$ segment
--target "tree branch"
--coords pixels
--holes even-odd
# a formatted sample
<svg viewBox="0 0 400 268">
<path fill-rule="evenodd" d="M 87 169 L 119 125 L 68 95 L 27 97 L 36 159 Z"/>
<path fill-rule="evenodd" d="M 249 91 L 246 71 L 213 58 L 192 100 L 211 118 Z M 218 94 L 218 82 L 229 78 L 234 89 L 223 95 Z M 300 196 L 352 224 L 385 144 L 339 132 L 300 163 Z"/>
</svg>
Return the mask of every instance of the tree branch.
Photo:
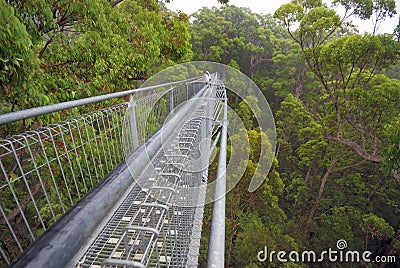
<svg viewBox="0 0 400 268">
<path fill-rule="evenodd" d="M 113 7 L 114 7 L 120 3 L 124 1 L 125 0 L 115 0 L 115 1 L 110 3 L 110 6 Z"/>
<path fill-rule="evenodd" d="M 325 173 L 322 179 L 319 191 L 309 215 L 306 226 L 306 233 L 309 234 L 311 225 L 312 222 L 316 211 L 320 201 L 321 201 L 322 196 L 325 189 L 325 185 L 327 180 L 335 165 L 338 159 L 337 158 L 333 158 L 329 167 Z"/>
<path fill-rule="evenodd" d="M 47 40 L 45 46 L 40 50 L 39 54 L 39 58 L 40 58 L 42 57 L 45 50 L 47 49 L 48 45 L 52 43 L 53 39 L 51 38 Z"/>
<path fill-rule="evenodd" d="M 73 60 L 69 60 L 64 62 L 58 63 L 54 63 L 44 64 L 40 64 L 40 67 L 43 68 L 48 68 L 62 66 L 73 62 Z"/>
<path fill-rule="evenodd" d="M 347 140 L 341 137 L 338 137 L 330 135 L 326 135 L 325 138 L 339 142 L 345 145 L 350 147 L 362 157 L 367 160 L 373 162 L 378 163 L 382 163 L 384 159 L 382 156 L 370 154 L 365 151 L 360 145 L 352 141 Z"/>
</svg>

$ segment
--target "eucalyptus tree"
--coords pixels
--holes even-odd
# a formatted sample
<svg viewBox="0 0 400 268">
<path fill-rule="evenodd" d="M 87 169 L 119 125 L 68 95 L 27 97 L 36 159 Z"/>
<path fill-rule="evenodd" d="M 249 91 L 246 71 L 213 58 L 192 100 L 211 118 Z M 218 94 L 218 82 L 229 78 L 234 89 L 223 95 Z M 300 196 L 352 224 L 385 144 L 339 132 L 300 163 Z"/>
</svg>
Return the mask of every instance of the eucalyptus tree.
<svg viewBox="0 0 400 268">
<path fill-rule="evenodd" d="M 58 1 L 30 0 L 26 1 L 14 0 L 6 2 L 2 0 L 1 5 L 2 18 L 1 23 L 2 40 L 6 40 L 2 48 L 2 85 L 0 89 L 6 103 L 3 109 L 13 110 L 95 95 L 132 88 L 159 68 L 190 59 L 191 55 L 189 40 L 190 36 L 187 27 L 188 17 L 182 13 L 174 13 L 161 6 L 156 0 L 147 1 L 141 0 L 108 1 L 104 0 L 94 1 L 85 0 L 79 1 L 64 0 Z M 6 24 L 9 20 L 13 24 Z"/>
<path fill-rule="evenodd" d="M 268 20 L 266 17 L 252 13 L 249 9 L 226 5 L 220 9 L 214 8 L 204 8 L 192 15 L 193 20 L 191 26 L 192 37 L 191 41 L 195 59 L 217 61 L 228 65 L 232 60 L 239 65 L 241 71 L 252 78 L 257 70 L 263 69 L 263 63 L 270 61 L 272 56 L 272 47 L 273 33 L 270 28 L 266 27 Z"/>
<path fill-rule="evenodd" d="M 363 229 L 368 237 L 372 230 L 359 225 L 363 222 L 369 222 L 383 236 L 374 236 L 376 245 L 380 239 L 385 241 L 387 252 L 396 246 L 386 244 L 392 239 L 397 241 L 394 229 L 399 227 L 396 218 L 400 210 L 392 202 L 400 197 L 397 180 L 400 184 L 398 173 L 398 165 L 393 165 L 394 158 L 396 151 L 390 141 L 394 136 L 399 109 L 400 85 L 398 80 L 388 78 L 380 72 L 396 63 L 400 55 L 400 47 L 393 35 L 375 33 L 378 25 L 384 18 L 393 16 L 396 12 L 394 0 L 380 1 L 367 0 L 363 1 L 334 1 L 334 4 L 344 6 L 345 10 L 344 16 L 340 17 L 335 10 L 328 7 L 318 0 L 295 0 L 290 3 L 281 6 L 274 15 L 286 29 L 291 38 L 298 46 L 306 64 L 317 80 L 316 94 L 307 97 L 290 95 L 285 101 L 279 115 L 282 134 L 281 153 L 291 153 L 294 159 L 285 158 L 292 163 L 297 163 L 298 168 L 288 170 L 286 176 L 293 176 L 289 188 L 292 192 L 288 197 L 294 199 L 300 212 L 295 220 L 306 225 L 303 239 L 316 242 L 335 239 L 326 231 L 330 228 L 358 245 L 370 246 L 359 231 Z M 375 26 L 372 34 L 343 34 L 343 30 L 349 25 L 345 22 L 354 15 L 362 19 L 374 18 Z M 293 115 L 302 119 L 292 121 Z"/>
</svg>

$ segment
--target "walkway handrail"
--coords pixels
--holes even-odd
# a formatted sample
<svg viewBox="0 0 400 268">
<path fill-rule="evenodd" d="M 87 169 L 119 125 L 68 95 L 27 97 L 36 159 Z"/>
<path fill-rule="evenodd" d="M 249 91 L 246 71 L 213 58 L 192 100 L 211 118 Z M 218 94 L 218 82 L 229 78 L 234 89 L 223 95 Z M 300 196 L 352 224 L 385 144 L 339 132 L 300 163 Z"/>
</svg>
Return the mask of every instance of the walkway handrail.
<svg viewBox="0 0 400 268">
<path fill-rule="evenodd" d="M 217 268 L 225 266 L 225 209 L 226 200 L 225 198 L 226 192 L 226 163 L 227 141 L 227 128 L 228 124 L 227 115 L 227 99 L 225 94 L 223 110 L 223 119 L 221 123 L 222 127 L 221 129 L 220 148 L 218 163 L 217 176 L 215 188 L 213 209 L 212 214 L 211 226 L 207 260 L 207 268 L 215 267 Z"/>
<path fill-rule="evenodd" d="M 204 76 L 197 76 L 189 79 L 167 83 L 153 86 L 146 87 L 124 91 L 91 97 L 70 101 L 44 106 L 13 112 L 2 114 L 0 114 L 0 125 L 16 121 L 46 114 L 76 107 L 90 104 L 112 99 L 126 96 L 140 92 L 146 91 L 162 87 L 168 86 L 172 86 L 178 84 L 190 82 L 194 81 L 203 77 Z"/>
<path fill-rule="evenodd" d="M 161 148 L 165 137 L 169 137 L 175 130 L 178 124 L 192 108 L 192 104 L 206 92 L 208 85 L 206 84 L 196 95 L 192 97 L 193 100 L 184 104 L 175 114 L 175 120 L 170 120 L 131 155 L 108 175 L 88 194 L 79 201 L 73 208 L 63 215 L 61 219 L 57 221 L 25 251 L 20 255 L 18 260 L 11 267 L 71 267 L 77 261 L 74 257 L 88 240 L 93 239 L 90 235 L 99 230 L 99 226 L 107 215 L 115 206 L 121 197 L 135 184 L 135 180 L 139 177 L 149 162 Z"/>
</svg>

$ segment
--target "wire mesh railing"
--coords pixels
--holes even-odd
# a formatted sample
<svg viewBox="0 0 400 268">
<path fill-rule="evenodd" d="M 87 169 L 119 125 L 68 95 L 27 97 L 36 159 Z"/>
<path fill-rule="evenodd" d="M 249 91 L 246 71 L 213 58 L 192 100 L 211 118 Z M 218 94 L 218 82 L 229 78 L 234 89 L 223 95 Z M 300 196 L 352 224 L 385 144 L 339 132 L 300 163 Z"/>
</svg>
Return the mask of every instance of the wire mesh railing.
<svg viewBox="0 0 400 268">
<path fill-rule="evenodd" d="M 125 118 L 127 104 L 123 104 L 102 110 L 58 124 L 54 124 L 0 141 L 0 163 L 2 184 L 0 188 L 0 209 L 3 217 L 0 223 L 2 244 L 1 249 L 3 257 L 7 260 L 11 260 L 32 242 L 73 205 L 117 165 L 123 160 L 122 145 L 120 141 Z"/>
<path fill-rule="evenodd" d="M 119 208 L 93 243 L 79 261 L 76 267 L 117 267 L 121 266 L 132 267 L 185 267 L 188 261 L 191 239 L 195 217 L 203 217 L 196 214 L 198 208 L 192 204 L 200 204 L 205 195 L 205 187 L 200 192 L 198 187 L 207 181 L 203 179 L 205 170 L 197 172 L 187 172 L 191 159 L 199 157 L 197 150 L 200 141 L 207 137 L 201 135 L 202 130 L 208 137 L 212 132 L 201 128 L 206 128 L 205 104 L 192 114 L 193 118 L 179 127 L 178 132 L 172 139 L 167 141 L 140 178 L 140 187 L 134 186 Z M 210 155 L 208 150 L 202 157 L 204 161 L 208 161 Z M 191 265 L 198 264 L 195 259 Z"/>
<path fill-rule="evenodd" d="M 191 108 L 180 120 L 175 126 L 175 131 L 164 140 L 162 148 L 158 151 L 136 181 L 118 208 L 94 240 L 82 254 L 74 265 L 78 268 L 89 267 L 95 268 L 106 267 L 197 267 L 204 206 L 207 183 L 207 170 L 212 150 L 211 138 L 220 126 L 219 120 L 224 109 L 225 89 L 220 81 L 215 79 L 206 97 L 197 99 L 192 103 Z"/>
<path fill-rule="evenodd" d="M 201 78 L 194 79 L 119 93 L 49 106 L 32 109 L 31 116 L 58 111 L 116 97 L 130 96 L 130 101 L 57 123 L 46 126 L 1 140 L 0 146 L 0 267 L 10 264 L 32 243 L 94 187 L 128 155 L 155 133 L 162 125 L 167 118 L 171 110 L 196 94 L 204 85 L 205 81 Z M 29 112 L 17 112 L 13 114 L 0 115 L 0 121 L 4 123 L 28 117 Z"/>
</svg>

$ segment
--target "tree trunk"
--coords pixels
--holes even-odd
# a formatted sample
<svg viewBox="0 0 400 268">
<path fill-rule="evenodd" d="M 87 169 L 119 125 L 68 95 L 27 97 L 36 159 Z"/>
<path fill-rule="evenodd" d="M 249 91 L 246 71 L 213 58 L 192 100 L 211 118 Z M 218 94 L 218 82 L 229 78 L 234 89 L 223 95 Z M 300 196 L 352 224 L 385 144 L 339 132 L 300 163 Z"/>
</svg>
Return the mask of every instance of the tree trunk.
<svg viewBox="0 0 400 268">
<path fill-rule="evenodd" d="M 330 166 L 324 175 L 322 179 L 320 187 L 319 192 L 314 203 L 309 215 L 306 226 L 306 234 L 309 234 L 310 232 L 311 224 L 313 220 L 315 213 L 320 202 L 324 191 L 325 190 L 325 186 L 327 179 L 332 171 L 337 161 L 337 158 L 335 158 L 331 161 L 331 165 Z"/>
<path fill-rule="evenodd" d="M 31 194 L 27 193 L 24 198 L 20 203 L 21 209 L 24 210 L 28 205 L 31 200 L 32 200 L 30 195 Z M 14 208 L 12 212 L 8 215 L 7 216 L 8 221 L 12 221 L 17 215 L 21 213 L 21 212 L 17 206 L 16 208 Z M 35 184 L 35 185 L 31 191 L 34 198 L 38 196 L 37 195 L 41 189 L 41 185 L 39 181 Z"/>
</svg>

